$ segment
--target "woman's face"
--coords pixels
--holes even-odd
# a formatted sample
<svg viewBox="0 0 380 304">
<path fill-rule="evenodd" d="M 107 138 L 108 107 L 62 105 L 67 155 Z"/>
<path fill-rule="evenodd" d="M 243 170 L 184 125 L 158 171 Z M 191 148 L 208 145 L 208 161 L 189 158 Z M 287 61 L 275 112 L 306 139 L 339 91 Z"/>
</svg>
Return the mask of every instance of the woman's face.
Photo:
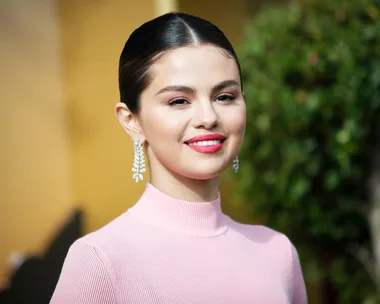
<svg viewBox="0 0 380 304">
<path fill-rule="evenodd" d="M 139 116 L 139 121 L 146 144 L 151 170 L 151 178 L 159 178 L 168 173 L 175 174 L 188 178 L 202 180 L 218 177 L 225 168 L 229 166 L 241 148 L 245 131 L 246 117 L 246 109 L 243 97 L 238 67 L 234 59 L 226 55 L 225 51 L 213 46 L 203 46 L 183 47 L 168 52 L 149 68 L 149 72 L 152 82 L 142 94 L 140 99 L 141 109 Z"/>
</svg>

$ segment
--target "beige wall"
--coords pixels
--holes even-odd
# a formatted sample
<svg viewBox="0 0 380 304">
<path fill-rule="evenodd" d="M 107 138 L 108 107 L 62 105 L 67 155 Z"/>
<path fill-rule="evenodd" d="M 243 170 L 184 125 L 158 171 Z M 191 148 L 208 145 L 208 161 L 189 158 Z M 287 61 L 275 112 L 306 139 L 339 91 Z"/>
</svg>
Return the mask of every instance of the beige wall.
<svg viewBox="0 0 380 304">
<path fill-rule="evenodd" d="M 117 74 L 119 57 L 125 42 L 133 29 L 145 21 L 154 17 L 155 13 L 155 4 L 153 0 L 140 1 L 126 0 L 122 1 L 66 0 L 59 0 L 59 7 L 62 30 L 63 52 L 63 67 L 65 100 L 69 110 L 69 122 L 71 143 L 70 148 L 70 153 L 73 164 L 73 180 L 75 200 L 80 202 L 85 209 L 85 225 L 86 231 L 95 230 L 123 212 L 135 202 L 143 191 L 144 183 L 137 184 L 132 180 L 133 146 L 129 137 L 118 124 L 114 114 L 114 106 L 119 99 Z"/>
<path fill-rule="evenodd" d="M 0 5 L 0 84 L 0 117 L 3 125 L 0 131 L 1 148 L 0 161 L 1 182 L 0 189 L 0 287 L 4 284 L 10 266 L 9 259 L 12 252 L 41 254 L 45 245 L 75 205 L 85 208 L 85 232 L 95 230 L 117 216 L 135 202 L 143 190 L 144 184 L 135 184 L 131 178 L 132 150 L 131 141 L 118 125 L 114 115 L 114 104 L 118 101 L 117 76 L 118 57 L 127 38 L 136 26 L 175 5 L 175 1 L 151 1 L 47 0 L 1 0 Z"/>
<path fill-rule="evenodd" d="M 10 254 L 14 251 L 39 253 L 57 225 L 67 213 L 72 203 L 69 178 L 68 141 L 60 77 L 60 46 L 58 25 L 54 0 L 0 0 L 0 116 L 1 120 L 0 137 L 0 170 L 1 174 L 0 191 L 0 284 L 4 282 Z"/>
</svg>

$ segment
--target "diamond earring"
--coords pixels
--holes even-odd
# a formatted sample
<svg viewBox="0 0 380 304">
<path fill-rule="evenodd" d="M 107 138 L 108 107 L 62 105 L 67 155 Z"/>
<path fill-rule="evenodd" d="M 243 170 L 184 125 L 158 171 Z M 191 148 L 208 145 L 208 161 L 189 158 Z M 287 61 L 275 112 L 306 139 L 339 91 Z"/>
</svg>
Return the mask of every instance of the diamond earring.
<svg viewBox="0 0 380 304">
<path fill-rule="evenodd" d="M 233 165 L 232 166 L 233 170 L 235 173 L 236 174 L 238 172 L 239 168 L 239 159 L 237 155 L 233 161 Z"/>
<path fill-rule="evenodd" d="M 132 171 L 134 172 L 133 174 L 133 178 L 136 182 L 136 183 L 143 179 L 143 175 L 142 173 L 146 172 L 144 156 L 144 152 L 141 144 L 139 140 L 135 140 L 134 143 L 134 161 Z"/>
</svg>

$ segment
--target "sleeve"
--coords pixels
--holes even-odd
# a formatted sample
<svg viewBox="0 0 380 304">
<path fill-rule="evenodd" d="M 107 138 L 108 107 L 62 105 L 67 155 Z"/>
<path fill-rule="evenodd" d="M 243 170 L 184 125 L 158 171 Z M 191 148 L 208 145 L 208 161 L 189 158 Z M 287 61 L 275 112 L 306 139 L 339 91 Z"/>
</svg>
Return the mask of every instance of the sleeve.
<svg viewBox="0 0 380 304">
<path fill-rule="evenodd" d="M 298 254 L 296 249 L 292 243 L 291 247 L 292 255 L 291 253 L 292 265 L 292 286 L 293 284 L 292 293 L 292 304 L 308 304 L 306 288 L 303 276 Z"/>
<path fill-rule="evenodd" d="M 110 269 L 105 262 L 99 249 L 86 243 L 82 240 L 78 240 L 71 246 L 67 255 L 57 284 L 50 303 L 51 304 L 117 304 L 116 295 L 110 271 Z"/>
</svg>

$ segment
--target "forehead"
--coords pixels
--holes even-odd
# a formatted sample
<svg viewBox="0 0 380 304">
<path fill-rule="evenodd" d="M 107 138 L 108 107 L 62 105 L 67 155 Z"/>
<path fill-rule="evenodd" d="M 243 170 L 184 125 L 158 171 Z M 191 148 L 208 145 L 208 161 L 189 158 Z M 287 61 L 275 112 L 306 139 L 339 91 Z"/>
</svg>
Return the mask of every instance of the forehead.
<svg viewBox="0 0 380 304">
<path fill-rule="evenodd" d="M 234 79 L 240 83 L 238 66 L 234 58 L 227 53 L 228 52 L 218 47 L 207 45 L 193 46 L 183 47 L 169 51 L 162 56 L 150 67 L 149 72 L 152 78 L 151 86 L 156 87 L 166 85 L 180 84 L 196 86 L 213 86 L 217 83 L 229 79 Z"/>
</svg>

